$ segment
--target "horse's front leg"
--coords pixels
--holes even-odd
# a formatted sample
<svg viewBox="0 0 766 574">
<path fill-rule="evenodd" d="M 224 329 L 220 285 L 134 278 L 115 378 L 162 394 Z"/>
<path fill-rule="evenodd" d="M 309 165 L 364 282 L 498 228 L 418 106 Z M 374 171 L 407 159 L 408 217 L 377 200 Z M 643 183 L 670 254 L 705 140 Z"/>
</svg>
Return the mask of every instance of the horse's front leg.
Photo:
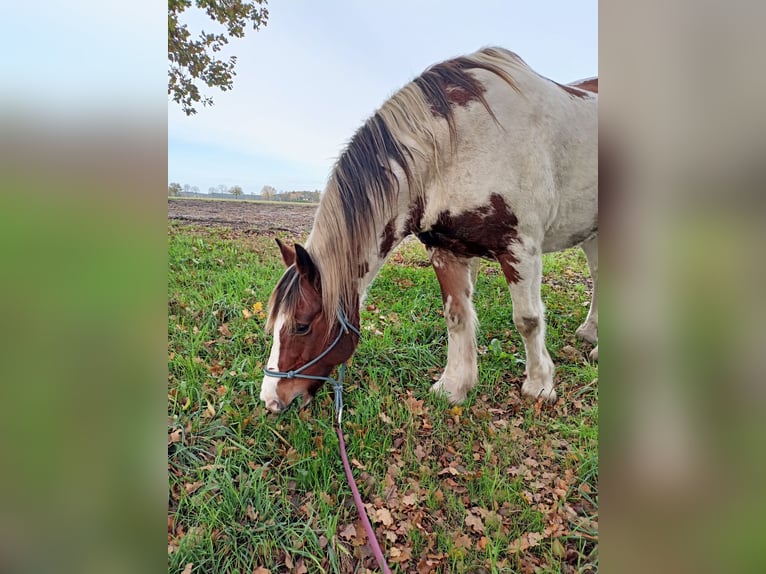
<svg viewBox="0 0 766 574">
<path fill-rule="evenodd" d="M 523 340 L 526 353 L 526 378 L 521 390 L 524 396 L 534 399 L 541 397 L 551 402 L 555 402 L 557 398 L 553 383 L 554 365 L 546 348 L 545 337 L 546 328 L 543 304 L 540 293 L 542 274 L 542 262 L 541 247 L 530 239 L 523 242 L 523 246 L 514 252 L 500 255 L 498 259 L 510 289 L 513 308 L 513 321 Z"/>
<path fill-rule="evenodd" d="M 468 393 L 474 386 L 478 378 L 476 343 L 476 326 L 477 320 L 472 301 L 474 273 L 474 267 L 469 259 L 458 257 L 447 251 L 439 249 L 429 250 L 432 264 L 440 285 L 444 307 L 444 314 L 448 331 L 447 363 L 441 378 L 432 387 L 432 392 L 445 394 L 450 402 L 457 403 L 464 401 Z"/>
</svg>

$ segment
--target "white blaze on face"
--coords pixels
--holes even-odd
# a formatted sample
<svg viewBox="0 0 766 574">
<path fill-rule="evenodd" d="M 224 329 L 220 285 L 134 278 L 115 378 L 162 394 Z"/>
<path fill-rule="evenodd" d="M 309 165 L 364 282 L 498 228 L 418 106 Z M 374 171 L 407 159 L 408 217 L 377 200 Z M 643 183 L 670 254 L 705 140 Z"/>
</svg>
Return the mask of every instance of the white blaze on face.
<svg viewBox="0 0 766 574">
<path fill-rule="evenodd" d="M 285 320 L 281 313 L 279 314 L 274 324 L 273 331 L 273 342 L 271 352 L 267 364 L 268 370 L 279 371 L 278 361 L 280 354 L 280 333 Z M 280 379 L 275 377 L 265 375 L 262 382 L 262 386 L 260 395 L 260 399 L 268 406 L 271 401 L 278 401 L 277 392 L 277 385 Z"/>
</svg>

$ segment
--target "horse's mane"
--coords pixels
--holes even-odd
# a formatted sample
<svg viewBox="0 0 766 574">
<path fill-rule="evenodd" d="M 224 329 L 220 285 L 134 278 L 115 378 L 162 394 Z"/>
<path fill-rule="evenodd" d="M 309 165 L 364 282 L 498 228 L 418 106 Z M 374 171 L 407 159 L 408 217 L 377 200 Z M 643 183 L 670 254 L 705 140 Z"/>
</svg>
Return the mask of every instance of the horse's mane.
<svg viewBox="0 0 766 574">
<path fill-rule="evenodd" d="M 474 54 L 455 58 L 432 66 L 389 98 L 382 106 L 354 135 L 334 167 L 321 200 L 306 247 L 320 271 L 323 311 L 328 319 L 336 316 L 341 308 L 349 317 L 357 313 L 352 307 L 357 301 L 356 281 L 360 276 L 360 269 L 371 250 L 377 251 L 380 237 L 385 227 L 398 211 L 399 177 L 404 177 L 409 188 L 411 202 L 423 201 L 425 181 L 423 175 L 430 170 L 438 172 L 443 138 L 443 121 L 447 122 L 452 153 L 456 142 L 454 107 L 475 100 L 481 103 L 493 119 L 497 121 L 484 96 L 486 88 L 470 71 L 480 68 L 497 75 L 518 92 L 518 87 L 507 71 L 507 67 L 527 67 L 515 53 L 499 48 L 486 48 Z M 291 317 L 297 295 L 288 293 L 300 287 L 293 273 L 286 273 L 272 296 L 268 325 L 272 326 L 279 306 Z"/>
</svg>

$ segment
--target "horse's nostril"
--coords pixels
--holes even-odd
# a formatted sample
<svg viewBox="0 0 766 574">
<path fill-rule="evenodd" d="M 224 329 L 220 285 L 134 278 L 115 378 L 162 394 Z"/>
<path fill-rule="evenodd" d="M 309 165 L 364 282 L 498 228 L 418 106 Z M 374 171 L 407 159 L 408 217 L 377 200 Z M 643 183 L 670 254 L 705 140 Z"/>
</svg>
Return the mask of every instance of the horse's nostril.
<svg viewBox="0 0 766 574">
<path fill-rule="evenodd" d="M 284 406 L 282 402 L 278 400 L 269 400 L 265 405 L 268 410 L 274 413 L 279 413 L 284 410 Z"/>
</svg>

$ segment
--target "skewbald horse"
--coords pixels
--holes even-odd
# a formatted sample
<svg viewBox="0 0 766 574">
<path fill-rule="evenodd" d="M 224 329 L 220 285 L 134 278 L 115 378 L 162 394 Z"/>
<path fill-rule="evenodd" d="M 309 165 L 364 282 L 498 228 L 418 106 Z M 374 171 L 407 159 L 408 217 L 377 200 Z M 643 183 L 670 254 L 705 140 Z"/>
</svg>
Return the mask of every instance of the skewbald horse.
<svg viewBox="0 0 766 574">
<path fill-rule="evenodd" d="M 324 192 L 306 246 L 277 244 L 287 268 L 270 297 L 267 327 L 274 335 L 260 396 L 269 411 L 280 412 L 301 395 L 305 406 L 334 368 L 349 359 L 357 347 L 360 312 L 367 289 L 394 248 L 412 233 L 426 246 L 441 289 L 448 334 L 447 362 L 441 377 L 431 389 L 461 403 L 477 381 L 476 316 L 473 305 L 472 259 L 486 258 L 498 261 L 510 289 L 514 323 L 523 338 L 527 360 L 522 395 L 555 401 L 554 366 L 545 345 L 544 305 L 541 299 L 542 254 L 580 245 L 586 254 L 594 286 L 589 314 L 575 334 L 595 345 L 598 326 L 597 287 L 598 184 L 598 78 L 562 85 L 536 74 L 518 55 L 500 48 L 485 48 L 475 53 L 436 64 L 398 91 L 358 130 L 335 165 Z"/>
</svg>

